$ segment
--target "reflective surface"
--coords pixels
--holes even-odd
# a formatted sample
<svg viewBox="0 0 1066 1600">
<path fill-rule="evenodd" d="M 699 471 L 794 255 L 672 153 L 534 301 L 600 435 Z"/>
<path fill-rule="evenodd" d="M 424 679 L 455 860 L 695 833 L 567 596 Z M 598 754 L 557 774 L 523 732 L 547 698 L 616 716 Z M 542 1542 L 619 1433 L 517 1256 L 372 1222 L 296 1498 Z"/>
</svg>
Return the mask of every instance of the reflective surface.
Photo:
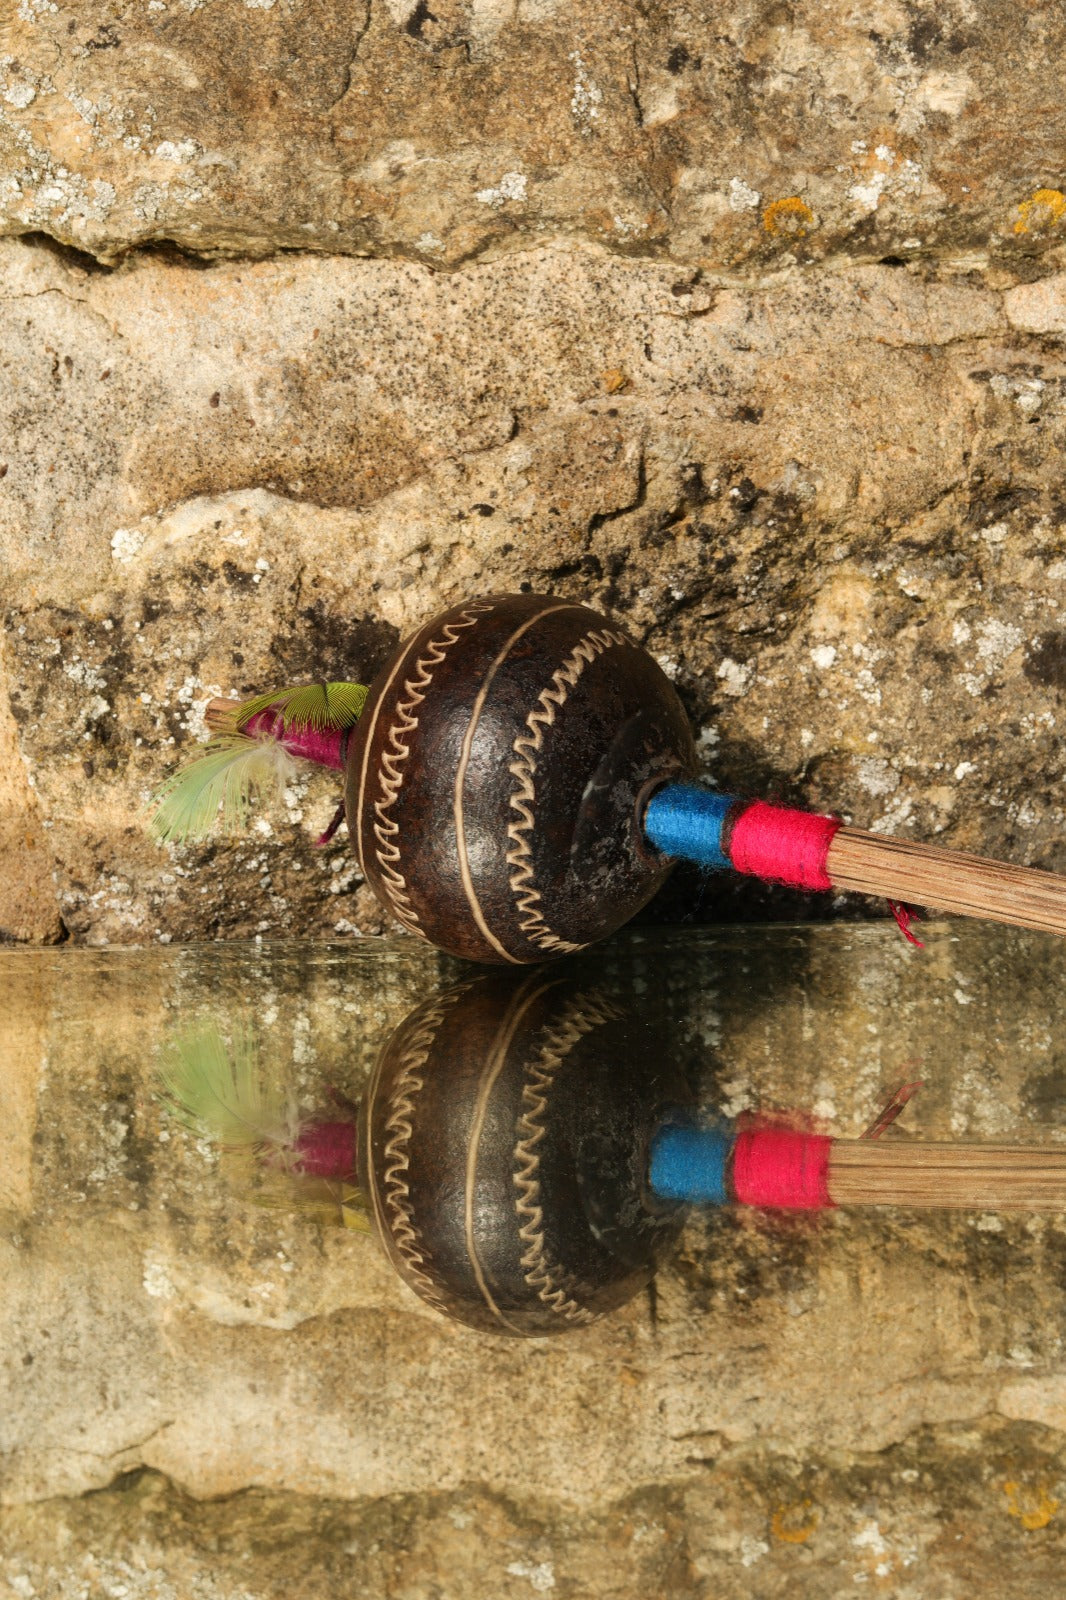
<svg viewBox="0 0 1066 1600">
<path fill-rule="evenodd" d="M 674 1594 L 791 1593 L 815 1557 L 824 1594 L 892 1581 L 894 1593 L 965 1592 L 962 1555 L 940 1535 L 950 1510 L 972 1549 L 1058 1549 L 1066 1403 L 1066 1218 L 858 1211 L 788 1219 L 727 1211 L 692 1220 L 651 1290 L 617 1313 L 560 1341 L 507 1342 L 448 1323 L 406 1290 L 345 1208 L 286 1181 L 249 1182 L 248 1167 L 168 1117 L 158 1098 L 159 1053 L 195 1018 L 245 1019 L 308 1120 L 333 1118 L 358 1101 L 380 1046 L 411 1008 L 464 971 L 411 942 L 0 953 L 0 1498 L 12 1508 L 37 1500 L 80 1496 L 144 1465 L 197 1497 L 270 1490 L 270 1520 L 283 1525 L 292 1494 L 367 1509 L 383 1495 L 411 1496 L 415 1525 L 437 1527 L 442 1495 L 503 1494 L 519 1523 L 531 1508 L 565 1545 L 554 1507 L 569 1506 L 570 1583 L 590 1585 L 597 1541 L 588 1529 L 658 1517 L 682 1515 L 687 1566 L 668 1581 Z M 746 1108 L 796 1108 L 838 1137 L 858 1136 L 901 1080 L 926 1080 L 901 1120 L 909 1137 L 1066 1140 L 1066 1024 L 1058 1004 L 1066 947 L 1050 939 L 953 923 L 925 928 L 926 950 L 911 950 L 892 926 L 772 928 L 628 935 L 570 968 L 639 1013 L 705 1105 L 733 1116 Z M 618 1556 L 635 1587 L 664 1583 L 666 1535 Z M 565 1578 L 561 1557 L 507 1557 L 500 1532 L 499 1594 L 530 1594 L 530 1574 L 506 1575 L 509 1560 Z M 36 1549 L 31 1514 L 11 1510 L 0 1525 L 0 1552 Z M 365 1552 L 355 1562 L 367 1586 L 394 1581 Z M 33 1593 L 54 1592 L 31 1562 Z"/>
</svg>

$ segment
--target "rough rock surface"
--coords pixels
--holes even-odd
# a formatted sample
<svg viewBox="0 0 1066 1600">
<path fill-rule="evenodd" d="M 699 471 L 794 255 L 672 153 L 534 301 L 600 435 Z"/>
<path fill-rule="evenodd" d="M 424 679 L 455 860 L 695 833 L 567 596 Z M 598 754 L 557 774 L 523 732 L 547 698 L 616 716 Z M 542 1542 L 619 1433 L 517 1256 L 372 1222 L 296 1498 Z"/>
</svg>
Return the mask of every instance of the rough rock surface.
<svg viewBox="0 0 1066 1600">
<path fill-rule="evenodd" d="M 303 257 L 202 268 L 156 258 L 101 272 L 14 239 L 0 247 L 0 321 L 9 382 L 0 398 L 0 569 L 8 596 L 6 687 L 35 804 L 25 826 L 57 876 L 58 902 L 3 913 L 6 931 L 53 937 L 58 910 L 72 935 L 95 942 L 381 928 L 341 837 L 328 853 L 310 846 L 335 804 L 335 786 L 317 775 L 244 842 L 161 853 L 147 841 L 144 802 L 200 736 L 205 698 L 319 675 L 368 676 L 400 635 L 457 598 L 530 584 L 610 608 L 662 660 L 690 710 L 710 772 L 724 785 L 840 809 L 859 823 L 1063 869 L 1060 738 L 1066 572 L 1060 463 L 1064 433 L 1066 273 L 1024 283 L 1011 274 L 875 264 L 777 271 L 739 283 L 554 245 L 441 276 L 424 265 Z M 704 914 L 757 904 L 725 887 L 704 898 Z"/>
<path fill-rule="evenodd" d="M 798 1461 L 790 1450 L 729 1451 L 686 1484 L 638 1491 L 600 1509 L 580 1509 L 473 1488 L 358 1502 L 251 1490 L 205 1503 L 194 1500 L 156 1473 L 134 1472 L 90 1496 L 0 1509 L 0 1597 L 4 1600 L 88 1600 L 119 1595 L 125 1600 L 363 1600 L 383 1595 L 510 1600 L 664 1597 L 695 1600 L 831 1600 L 868 1591 L 906 1600 L 981 1594 L 992 1581 L 1001 1600 L 1036 1600 L 1059 1592 L 1065 1543 L 1048 1488 L 1061 1482 L 1066 1464 L 1058 1437 L 1039 1427 L 990 1421 L 975 1426 L 919 1431 L 899 1446 L 847 1460 L 831 1453 Z"/>
<path fill-rule="evenodd" d="M 45 845 L 40 812 L 19 747 L 17 726 L 8 703 L 0 701 L 0 925 L 3 936 L 18 941 L 51 943 L 63 938 L 64 928 L 56 897 L 51 853 Z M 0 647 L 0 684 L 8 682 L 2 668 L 3 653 Z"/>
<path fill-rule="evenodd" d="M 291 1186 L 267 1206 L 246 1173 L 163 1115 L 153 1089 L 157 1047 L 204 1012 L 226 1023 L 253 997 L 265 1053 L 293 1078 L 306 1111 L 355 1095 L 387 1030 L 449 970 L 408 940 L 388 946 L 234 946 L 204 951 L 7 953 L 0 966 L 21 1047 L 5 1076 L 0 1139 L 0 1595 L 27 1600 L 113 1595 L 266 1600 L 278 1594 L 528 1595 L 837 1596 L 859 1584 L 909 1600 L 976 1593 L 988 1571 L 1009 1600 L 1057 1592 L 1066 1494 L 1063 1218 L 858 1210 L 790 1220 L 726 1213 L 691 1226 L 651 1295 L 598 1324 L 556 1340 L 499 1341 L 444 1322 L 397 1281 L 371 1238 L 337 1225 L 336 1209 L 294 1209 Z M 929 1084 L 905 1113 L 911 1138 L 1062 1140 L 1062 947 L 1042 938 L 933 929 L 922 956 L 888 930 L 834 928 L 620 942 L 587 965 L 597 983 L 643 1007 L 701 1083 L 706 1105 L 803 1108 L 836 1135 L 857 1136 L 917 1057 Z"/>
<path fill-rule="evenodd" d="M 613 250 L 727 268 L 779 259 L 934 252 L 1029 258 L 1051 245 L 1066 221 L 1060 166 L 1066 119 L 1055 66 L 1066 48 L 1066 26 L 1060 5 L 883 0 L 859 7 L 837 0 L 641 3 L 637 0 L 376 0 L 17 0 L 0 23 L 0 228 L 43 232 L 106 260 L 160 238 L 203 253 L 267 254 L 282 249 L 411 256 L 445 266 L 550 235 L 577 235 Z"/>
</svg>

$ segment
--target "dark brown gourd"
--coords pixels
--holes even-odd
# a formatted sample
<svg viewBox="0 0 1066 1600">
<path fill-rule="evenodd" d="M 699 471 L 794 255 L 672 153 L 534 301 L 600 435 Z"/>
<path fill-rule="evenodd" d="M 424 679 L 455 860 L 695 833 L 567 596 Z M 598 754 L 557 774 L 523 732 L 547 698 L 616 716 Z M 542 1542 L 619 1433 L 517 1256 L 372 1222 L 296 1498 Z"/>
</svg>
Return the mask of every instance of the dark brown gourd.
<svg viewBox="0 0 1066 1600">
<path fill-rule="evenodd" d="M 654 659 L 607 618 L 580 604 L 538 595 L 506 595 L 464 603 L 436 617 L 407 640 L 372 685 L 366 708 L 352 732 L 347 760 L 346 809 L 363 872 L 383 903 L 404 926 L 453 954 L 482 962 L 527 963 L 564 955 L 611 933 L 634 915 L 657 891 L 672 865 L 644 841 L 641 822 L 646 801 L 658 786 L 693 774 L 696 762 L 690 726 L 674 690 Z"/>
<path fill-rule="evenodd" d="M 652 1198 L 647 1189 L 648 1141 L 666 1110 L 691 1098 L 677 1069 L 662 1063 L 663 1052 L 652 1032 L 605 995 L 557 976 L 496 973 L 456 987 L 424 1002 L 397 1029 L 380 1056 L 360 1114 L 358 1167 L 386 1253 L 409 1286 L 437 1310 L 486 1332 L 538 1336 L 581 1327 L 632 1298 L 653 1276 L 657 1256 L 679 1230 L 684 1208 Z"/>
</svg>

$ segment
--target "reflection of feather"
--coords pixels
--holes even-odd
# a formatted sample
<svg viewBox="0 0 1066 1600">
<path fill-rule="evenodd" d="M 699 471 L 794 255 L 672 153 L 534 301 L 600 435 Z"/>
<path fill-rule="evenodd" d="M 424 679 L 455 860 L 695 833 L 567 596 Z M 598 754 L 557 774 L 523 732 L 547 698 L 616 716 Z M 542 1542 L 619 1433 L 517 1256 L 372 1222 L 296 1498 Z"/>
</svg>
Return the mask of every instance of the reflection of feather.
<svg viewBox="0 0 1066 1600">
<path fill-rule="evenodd" d="M 214 1019 L 203 1018 L 175 1036 L 159 1065 L 160 1096 L 166 1109 L 180 1124 L 199 1137 L 206 1137 L 224 1149 L 260 1152 L 270 1150 L 289 1155 L 299 1137 L 300 1126 L 294 1094 L 278 1074 L 264 1070 L 253 1026 L 246 1020 L 233 1026 L 228 1044 Z"/>
<path fill-rule="evenodd" d="M 160 841 L 177 843 L 204 838 L 217 821 L 226 832 L 245 827 L 253 798 L 260 796 L 266 788 L 282 789 L 296 773 L 296 764 L 281 744 L 271 739 L 260 739 L 236 732 L 215 737 L 201 754 L 164 784 L 156 795 L 152 831 Z"/>
<path fill-rule="evenodd" d="M 239 731 L 257 714 L 272 710 L 280 717 L 282 731 L 296 730 L 309 727 L 317 730 L 342 729 L 353 726 L 362 711 L 369 691 L 365 686 L 346 682 L 318 683 L 264 693 L 234 705 L 232 710 L 215 714 L 217 725 L 224 729 Z"/>
<path fill-rule="evenodd" d="M 259 1208 L 272 1211 L 298 1212 L 325 1225 L 340 1225 L 351 1231 L 366 1233 L 371 1232 L 367 1195 L 350 1180 L 311 1178 L 275 1171 L 260 1173 L 258 1182 L 250 1192 L 250 1200 Z"/>
<path fill-rule="evenodd" d="M 205 1016 L 173 1035 L 158 1065 L 159 1098 L 167 1114 L 196 1137 L 208 1140 L 230 1156 L 243 1157 L 242 1180 L 252 1204 L 269 1210 L 295 1212 L 360 1232 L 369 1232 L 366 1198 L 348 1173 L 306 1175 L 304 1146 L 322 1132 L 341 1128 L 341 1123 L 302 1124 L 294 1093 L 279 1062 L 270 1069 L 259 1053 L 255 1026 L 249 1018 L 238 1019 L 225 1038 L 214 1018 Z"/>
</svg>

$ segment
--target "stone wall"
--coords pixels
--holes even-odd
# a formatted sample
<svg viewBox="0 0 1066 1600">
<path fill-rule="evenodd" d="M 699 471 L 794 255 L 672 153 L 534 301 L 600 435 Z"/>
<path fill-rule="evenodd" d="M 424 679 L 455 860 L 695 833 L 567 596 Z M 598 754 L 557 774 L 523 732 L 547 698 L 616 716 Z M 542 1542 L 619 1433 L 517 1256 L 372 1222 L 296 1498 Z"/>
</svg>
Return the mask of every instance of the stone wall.
<svg viewBox="0 0 1066 1600">
<path fill-rule="evenodd" d="M 585 240 L 610 252 L 729 270 L 892 253 L 1031 261 L 1050 247 L 1065 202 L 1056 189 L 1066 118 L 1055 69 L 1066 45 L 1066 23 L 1057 5 L 879 0 L 858 9 L 840 0 L 737 0 L 734 4 L 585 0 L 415 0 L 144 0 L 20 0 L 3 28 L 2 226 L 11 233 L 40 232 L 110 263 L 156 240 L 213 255 L 272 255 L 280 250 L 409 257 L 446 269 L 555 236 Z"/>
<path fill-rule="evenodd" d="M 402 631 L 466 593 L 530 584 L 610 607 L 665 664 L 692 715 L 709 771 L 724 784 L 837 808 L 859 823 L 1063 869 L 1058 718 L 1066 671 L 1062 474 L 1066 309 L 1066 200 L 1058 189 L 1065 114 L 1053 67 L 1066 41 L 1061 7 L 964 4 L 557 5 L 551 0 L 387 0 L 374 6 L 325 0 L 18 0 L 0 21 L 0 575 L 7 622 L 0 658 L 0 931 L 13 939 L 110 941 L 376 930 L 384 925 L 343 844 L 319 853 L 309 843 L 337 796 L 315 776 L 245 842 L 160 852 L 145 837 L 145 800 L 202 733 L 202 700 L 320 673 L 365 677 Z M 719 887 L 699 914 L 757 915 L 767 898 Z M 684 884 L 662 914 L 693 909 Z"/>
</svg>

